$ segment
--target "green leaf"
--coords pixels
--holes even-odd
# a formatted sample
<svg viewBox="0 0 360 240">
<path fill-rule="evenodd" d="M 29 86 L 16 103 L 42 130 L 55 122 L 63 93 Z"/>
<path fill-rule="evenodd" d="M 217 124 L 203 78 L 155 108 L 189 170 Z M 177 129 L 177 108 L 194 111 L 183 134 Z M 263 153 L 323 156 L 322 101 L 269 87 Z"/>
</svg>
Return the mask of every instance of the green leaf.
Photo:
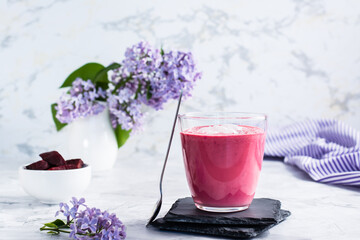
<svg viewBox="0 0 360 240">
<path fill-rule="evenodd" d="M 46 232 L 49 234 L 54 235 L 58 235 L 61 233 L 59 232 L 54 231 L 53 231 Z"/>
<path fill-rule="evenodd" d="M 125 86 L 125 84 L 131 80 L 132 80 L 132 74 L 130 74 L 126 79 L 122 81 L 118 84 L 116 85 L 114 90 L 112 92 L 113 94 L 119 89 L 124 86 Z"/>
<path fill-rule="evenodd" d="M 116 138 L 118 146 L 119 149 L 122 145 L 124 145 L 128 138 L 129 138 L 131 130 L 123 130 L 119 124 L 114 131 Z"/>
<path fill-rule="evenodd" d="M 142 85 L 140 82 L 139 84 L 134 97 L 135 101 L 137 99 L 142 87 Z"/>
<path fill-rule="evenodd" d="M 57 112 L 55 108 L 55 107 L 57 104 L 55 103 L 51 105 L 51 107 L 52 117 L 56 127 L 57 131 L 59 131 L 68 124 L 65 123 L 61 123 L 56 117 L 56 114 Z"/>
<path fill-rule="evenodd" d="M 147 92 L 146 97 L 147 95 L 147 100 L 151 99 L 152 95 L 151 90 L 151 85 L 147 83 Z"/>
<path fill-rule="evenodd" d="M 67 225 L 66 224 L 63 220 L 59 219 L 57 219 L 51 223 L 54 224 L 59 228 L 64 227 L 69 228 L 65 226 Z"/>
<path fill-rule="evenodd" d="M 44 225 L 51 228 L 57 228 L 57 225 L 52 222 L 50 223 L 45 223 Z"/>
<path fill-rule="evenodd" d="M 97 73 L 94 79 L 94 82 L 97 83 L 101 82 L 103 83 L 107 83 L 109 82 L 107 74 L 108 71 L 121 67 L 122 66 L 118 63 L 113 63 L 111 64 L 105 68 L 104 68 Z"/>
<path fill-rule="evenodd" d="M 94 81 L 96 76 L 101 70 L 105 68 L 104 66 L 98 63 L 87 63 L 74 71 L 69 75 L 61 86 L 60 88 L 68 87 L 72 86 L 73 81 L 77 78 L 80 78 L 86 81 L 86 80 L 90 79 L 93 83 L 95 83 Z"/>
<path fill-rule="evenodd" d="M 161 56 L 165 56 L 163 55 L 165 54 L 163 48 L 161 46 L 160 52 Z"/>
<path fill-rule="evenodd" d="M 108 83 L 110 82 L 108 79 L 108 74 L 107 76 L 108 71 L 121 67 L 121 65 L 117 63 L 113 63 L 111 64 L 105 68 L 104 68 L 97 73 L 94 79 L 94 82 L 97 87 L 101 87 L 104 90 L 108 89 Z"/>
</svg>

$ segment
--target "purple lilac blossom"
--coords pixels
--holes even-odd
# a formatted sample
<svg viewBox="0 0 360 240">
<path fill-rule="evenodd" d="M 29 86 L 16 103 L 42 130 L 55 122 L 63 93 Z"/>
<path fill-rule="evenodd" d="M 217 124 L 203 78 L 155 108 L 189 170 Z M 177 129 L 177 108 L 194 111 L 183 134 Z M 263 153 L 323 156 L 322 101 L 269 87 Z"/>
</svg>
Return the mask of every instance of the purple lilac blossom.
<svg viewBox="0 0 360 240">
<path fill-rule="evenodd" d="M 102 211 L 96 208 L 90 208 L 85 205 L 85 201 L 84 197 L 79 200 L 73 197 L 71 203 L 73 205 L 71 208 L 65 203 L 60 203 L 60 210 L 56 213 L 56 217 L 60 212 L 67 218 L 67 224 L 70 224 L 71 231 L 68 237 L 75 239 L 86 239 L 117 240 L 121 240 L 126 238 L 126 232 L 125 225 L 117 218 L 115 214 L 110 214 L 106 211 Z M 84 210 L 79 210 L 80 206 L 84 207 Z"/>
<path fill-rule="evenodd" d="M 78 77 L 73 83 L 68 93 L 64 93 L 60 98 L 55 108 L 57 111 L 56 118 L 62 123 L 69 123 L 80 117 L 85 117 L 98 114 L 102 112 L 106 107 L 105 105 L 95 100 L 98 98 L 105 98 L 107 93 L 100 88 L 96 89 L 93 83 L 89 80 L 85 81 Z"/>
<path fill-rule="evenodd" d="M 107 100 L 110 114 L 110 118 L 113 129 L 120 125 L 122 129 L 126 130 L 137 129 L 141 123 L 141 119 L 143 115 L 140 110 L 141 104 L 140 100 L 135 100 L 132 96 L 134 95 L 132 91 L 128 88 L 124 88 L 116 90 L 115 94 L 111 94 L 112 88 L 108 89 L 108 96 Z"/>
<path fill-rule="evenodd" d="M 102 212 L 100 209 L 94 208 L 88 208 L 83 211 L 79 212 L 78 216 L 75 218 L 74 222 L 71 226 L 71 230 L 70 237 L 77 239 L 112 239 L 116 240 L 125 239 L 126 236 L 125 227 L 121 221 L 117 218 L 115 214 L 110 214 L 106 211 Z M 81 234 L 86 234 L 91 235 L 91 237 L 87 236 L 85 237 Z"/>
<path fill-rule="evenodd" d="M 201 78 L 201 73 L 197 71 L 192 54 L 178 51 L 172 51 L 165 53 L 155 49 L 145 42 L 141 42 L 126 50 L 125 58 L 121 63 L 121 67 L 114 70 L 111 79 L 110 87 L 107 93 L 111 121 L 114 128 L 119 125 L 125 130 L 135 130 L 141 126 L 141 122 L 143 115 L 140 110 L 142 104 L 152 107 L 156 110 L 160 110 L 167 101 L 179 98 L 181 90 L 183 91 L 183 97 L 191 96 L 190 92 L 193 88 L 194 83 Z"/>
<path fill-rule="evenodd" d="M 73 206 L 71 208 L 65 203 L 61 203 L 59 204 L 60 210 L 56 212 L 55 217 L 59 215 L 59 213 L 62 213 L 66 218 L 67 216 L 67 223 L 70 223 L 70 216 L 73 220 L 76 216 L 76 212 L 77 213 L 80 206 L 84 206 L 86 207 L 84 198 L 80 198 L 78 201 L 74 196 L 71 201 L 70 199 L 70 202 Z"/>
<path fill-rule="evenodd" d="M 151 91 L 151 98 L 147 100 L 146 96 L 142 96 L 142 102 L 145 104 L 158 110 L 162 109 L 164 103 L 171 99 L 178 99 L 182 89 L 184 98 L 191 96 L 191 91 L 195 82 L 201 78 L 201 73 L 196 70 L 196 66 L 191 53 L 187 53 L 178 51 L 171 51 L 164 54 L 163 59 L 163 63 L 160 69 L 158 69 L 159 73 L 161 77 L 154 79 L 150 79 Z"/>
</svg>

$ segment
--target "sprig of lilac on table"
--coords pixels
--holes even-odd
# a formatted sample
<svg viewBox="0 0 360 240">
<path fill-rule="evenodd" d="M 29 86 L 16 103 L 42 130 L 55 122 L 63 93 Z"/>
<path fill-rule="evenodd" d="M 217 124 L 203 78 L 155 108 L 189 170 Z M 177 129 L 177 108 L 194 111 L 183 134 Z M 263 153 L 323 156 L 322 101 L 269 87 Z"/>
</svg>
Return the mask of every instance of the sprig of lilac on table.
<svg viewBox="0 0 360 240">
<path fill-rule="evenodd" d="M 85 199 L 81 197 L 78 201 L 74 196 L 70 202 L 72 204 L 71 208 L 67 203 L 59 203 L 60 210 L 56 212 L 55 217 L 62 213 L 67 220 L 56 219 L 54 222 L 47 223 L 39 230 L 44 231 L 48 231 L 49 234 L 57 235 L 61 233 L 69 233 L 69 237 L 75 239 L 85 239 L 118 240 L 125 239 L 126 237 L 125 225 L 118 219 L 114 213 L 111 214 L 106 211 L 102 211 L 96 208 L 90 208 L 85 204 Z"/>
</svg>

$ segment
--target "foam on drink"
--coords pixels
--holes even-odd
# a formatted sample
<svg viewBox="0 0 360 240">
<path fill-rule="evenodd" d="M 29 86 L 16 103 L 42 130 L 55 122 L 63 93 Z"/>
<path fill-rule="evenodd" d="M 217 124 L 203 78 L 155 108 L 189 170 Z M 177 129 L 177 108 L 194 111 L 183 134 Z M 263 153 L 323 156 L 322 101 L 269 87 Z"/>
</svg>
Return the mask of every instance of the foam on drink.
<svg viewBox="0 0 360 240">
<path fill-rule="evenodd" d="M 244 135 L 253 134 L 264 133 L 264 130 L 260 128 L 240 125 L 230 124 L 218 124 L 220 125 L 199 126 L 188 129 L 182 132 L 185 133 L 203 135 Z"/>
</svg>

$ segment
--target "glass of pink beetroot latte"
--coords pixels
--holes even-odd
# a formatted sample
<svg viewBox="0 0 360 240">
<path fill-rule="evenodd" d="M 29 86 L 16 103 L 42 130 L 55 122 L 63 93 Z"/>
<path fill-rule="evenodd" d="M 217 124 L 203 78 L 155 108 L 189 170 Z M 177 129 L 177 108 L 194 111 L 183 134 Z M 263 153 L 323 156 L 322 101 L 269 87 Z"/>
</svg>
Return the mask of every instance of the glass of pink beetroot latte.
<svg viewBox="0 0 360 240">
<path fill-rule="evenodd" d="M 197 113 L 179 114 L 178 118 L 181 126 L 181 134 L 182 151 L 188 184 L 194 201 L 197 208 L 203 210 L 213 212 L 232 212 L 246 210 L 250 205 L 254 196 L 262 164 L 264 151 L 265 139 L 267 124 L 267 116 L 264 114 L 246 113 L 226 112 L 216 112 L 212 113 Z"/>
</svg>

